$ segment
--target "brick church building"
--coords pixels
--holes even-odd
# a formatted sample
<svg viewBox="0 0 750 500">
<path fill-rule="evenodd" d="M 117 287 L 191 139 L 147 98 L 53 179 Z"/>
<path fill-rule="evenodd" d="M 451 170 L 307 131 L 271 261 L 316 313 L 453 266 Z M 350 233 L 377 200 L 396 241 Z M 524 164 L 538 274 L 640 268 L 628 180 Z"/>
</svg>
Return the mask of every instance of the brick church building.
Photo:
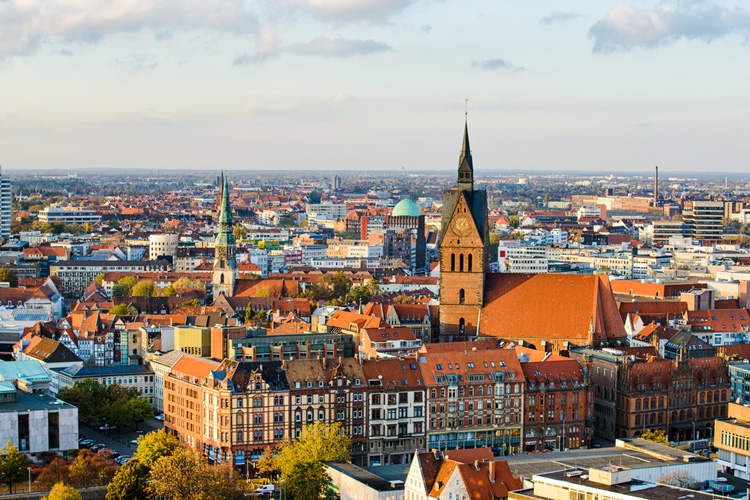
<svg viewBox="0 0 750 500">
<path fill-rule="evenodd" d="M 444 192 L 440 238 L 440 341 L 464 341 L 483 337 L 500 338 L 545 351 L 563 351 L 575 346 L 618 347 L 625 344 L 625 329 L 614 299 L 608 277 L 601 275 L 525 274 L 489 273 L 489 232 L 487 194 L 485 190 L 475 189 L 473 162 L 470 149 L 468 127 L 466 123 L 458 169 L 457 186 Z"/>
</svg>

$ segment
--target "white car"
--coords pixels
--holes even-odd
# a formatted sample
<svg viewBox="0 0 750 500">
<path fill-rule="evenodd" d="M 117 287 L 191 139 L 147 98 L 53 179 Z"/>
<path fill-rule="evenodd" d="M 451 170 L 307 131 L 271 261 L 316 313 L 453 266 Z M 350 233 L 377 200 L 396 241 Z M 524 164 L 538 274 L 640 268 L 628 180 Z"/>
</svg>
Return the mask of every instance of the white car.
<svg viewBox="0 0 750 500">
<path fill-rule="evenodd" d="M 275 486 L 272 484 L 265 484 L 255 489 L 254 492 L 257 495 L 272 494 L 275 490 Z"/>
</svg>

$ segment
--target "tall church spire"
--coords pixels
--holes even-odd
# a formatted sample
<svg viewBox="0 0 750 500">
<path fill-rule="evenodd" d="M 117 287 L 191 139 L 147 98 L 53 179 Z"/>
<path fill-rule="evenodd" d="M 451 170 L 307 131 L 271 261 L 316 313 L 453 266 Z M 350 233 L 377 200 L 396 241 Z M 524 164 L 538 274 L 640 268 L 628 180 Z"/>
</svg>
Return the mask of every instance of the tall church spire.
<svg viewBox="0 0 750 500">
<path fill-rule="evenodd" d="M 222 180 L 219 217 L 218 224 L 218 233 L 215 242 L 215 255 L 213 268 L 214 272 L 213 281 L 213 294 L 215 298 L 221 293 L 227 296 L 233 296 L 234 287 L 237 277 L 236 254 L 236 241 L 233 233 L 231 209 L 229 203 L 229 192 L 227 176 L 222 173 Z"/>
<path fill-rule="evenodd" d="M 473 162 L 470 149 L 468 129 L 468 118 L 465 119 L 465 127 L 461 153 L 458 170 L 458 191 L 470 190 L 469 191 L 473 190 Z"/>
</svg>

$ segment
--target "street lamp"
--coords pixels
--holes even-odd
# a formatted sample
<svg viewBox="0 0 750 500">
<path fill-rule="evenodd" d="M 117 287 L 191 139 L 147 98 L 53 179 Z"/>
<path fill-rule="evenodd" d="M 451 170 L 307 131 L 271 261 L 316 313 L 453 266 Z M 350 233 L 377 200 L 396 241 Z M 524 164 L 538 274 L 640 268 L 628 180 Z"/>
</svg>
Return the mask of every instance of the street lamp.
<svg viewBox="0 0 750 500">
<path fill-rule="evenodd" d="M 31 491 L 31 473 L 32 467 L 27 467 L 28 473 L 29 490 L 29 494 Z"/>
</svg>

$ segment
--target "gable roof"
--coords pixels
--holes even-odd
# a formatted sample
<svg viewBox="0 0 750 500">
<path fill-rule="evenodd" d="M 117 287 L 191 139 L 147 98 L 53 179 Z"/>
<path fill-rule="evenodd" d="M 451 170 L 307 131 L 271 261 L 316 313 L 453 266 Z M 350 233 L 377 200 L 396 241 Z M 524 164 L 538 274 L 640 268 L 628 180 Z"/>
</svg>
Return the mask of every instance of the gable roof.
<svg viewBox="0 0 750 500">
<path fill-rule="evenodd" d="M 479 335 L 495 336 L 511 338 L 544 338 L 552 340 L 560 338 L 574 338 L 584 342 L 590 338 L 589 332 L 593 323 L 593 340 L 604 340 L 608 338 L 624 337 L 626 333 L 606 276 L 598 275 L 533 274 L 488 273 L 486 277 L 484 302 L 479 329 Z"/>
<path fill-rule="evenodd" d="M 40 339 L 37 343 L 32 342 L 23 352 L 28 356 L 47 363 L 68 362 L 79 362 L 83 361 L 64 345 L 52 339 L 44 337 L 36 337 Z"/>
</svg>

